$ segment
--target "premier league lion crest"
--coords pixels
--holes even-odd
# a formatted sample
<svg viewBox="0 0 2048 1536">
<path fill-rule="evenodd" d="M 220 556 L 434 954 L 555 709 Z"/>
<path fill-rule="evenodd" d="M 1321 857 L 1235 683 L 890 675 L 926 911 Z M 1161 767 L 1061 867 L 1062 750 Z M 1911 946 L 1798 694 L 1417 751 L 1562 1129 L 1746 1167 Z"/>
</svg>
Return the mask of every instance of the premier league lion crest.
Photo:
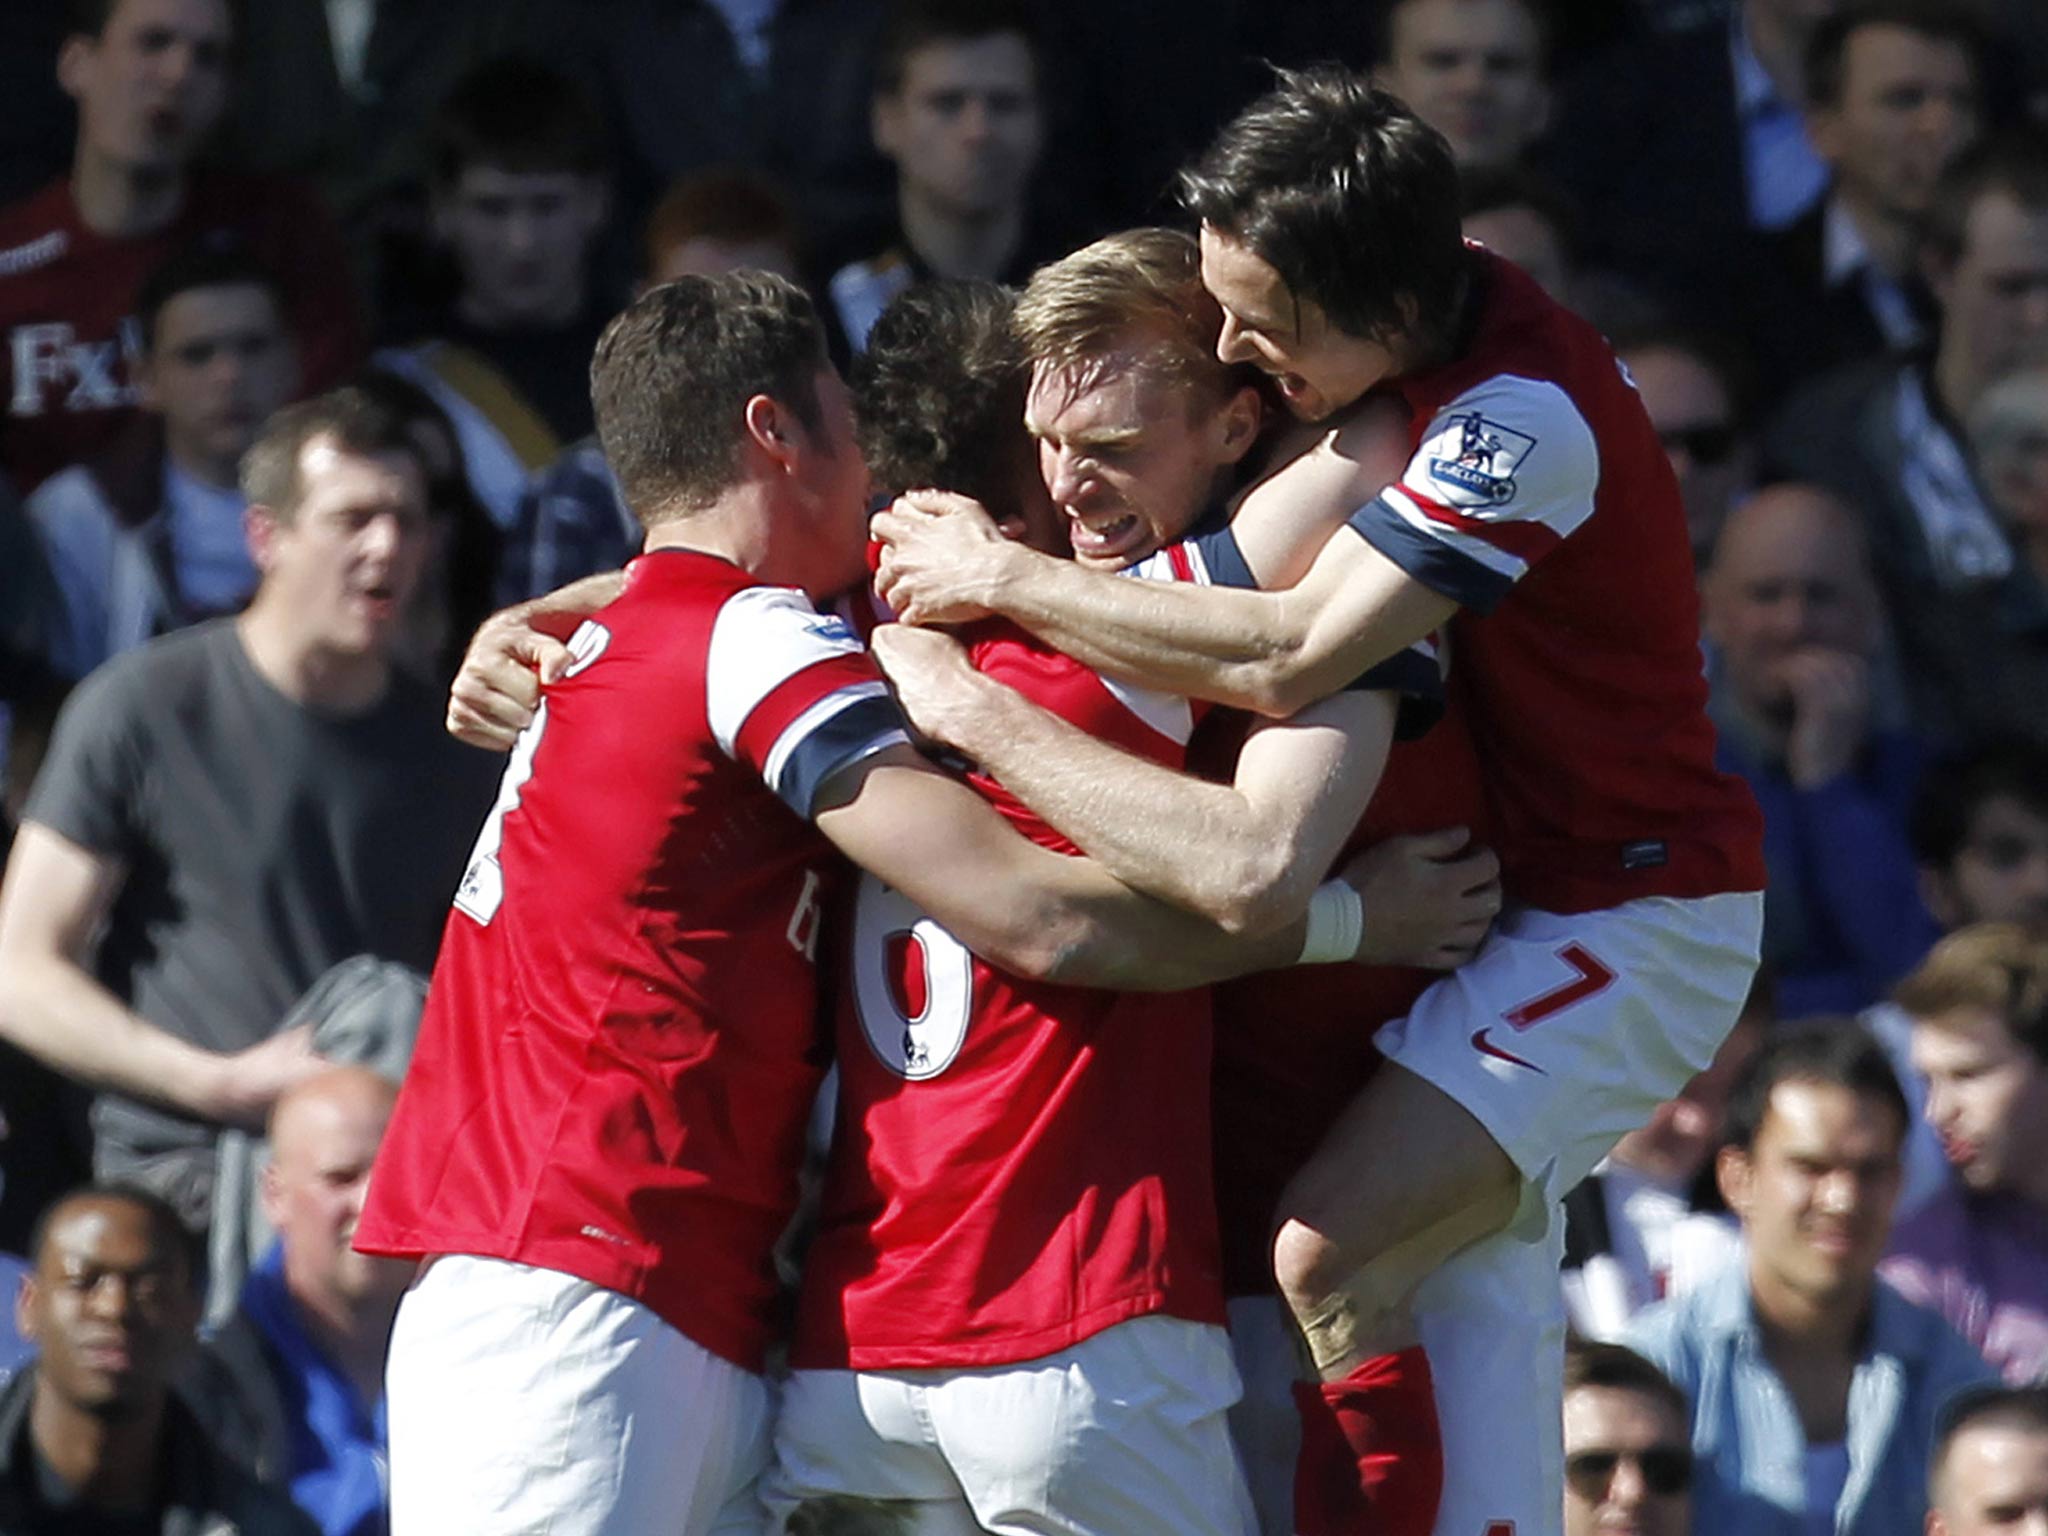
<svg viewBox="0 0 2048 1536">
<path fill-rule="evenodd" d="M 1534 437 L 1506 428 L 1476 412 L 1451 418 L 1432 443 L 1427 460 L 1429 476 L 1454 491 L 1453 504 L 1499 506 L 1512 501 L 1516 493 L 1516 472 L 1537 443 Z"/>
</svg>

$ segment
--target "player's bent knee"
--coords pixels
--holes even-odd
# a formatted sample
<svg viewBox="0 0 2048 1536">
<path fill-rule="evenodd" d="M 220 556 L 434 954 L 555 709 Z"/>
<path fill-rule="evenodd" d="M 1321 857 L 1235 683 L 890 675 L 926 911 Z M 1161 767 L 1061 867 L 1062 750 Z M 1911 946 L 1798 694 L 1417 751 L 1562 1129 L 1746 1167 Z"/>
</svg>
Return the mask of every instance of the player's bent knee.
<svg viewBox="0 0 2048 1536">
<path fill-rule="evenodd" d="M 1300 1220 L 1284 1220 L 1274 1239 L 1272 1255 L 1275 1281 L 1288 1304 L 1297 1314 L 1331 1295 L 1346 1277 L 1347 1269 L 1335 1245 L 1313 1227 Z"/>
</svg>

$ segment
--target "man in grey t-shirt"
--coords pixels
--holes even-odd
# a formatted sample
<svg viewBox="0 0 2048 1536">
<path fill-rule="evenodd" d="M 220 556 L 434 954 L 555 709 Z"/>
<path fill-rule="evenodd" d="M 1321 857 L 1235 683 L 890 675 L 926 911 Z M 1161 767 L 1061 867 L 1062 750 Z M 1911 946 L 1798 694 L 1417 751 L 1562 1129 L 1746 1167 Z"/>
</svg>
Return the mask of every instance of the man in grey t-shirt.
<svg viewBox="0 0 2048 1536">
<path fill-rule="evenodd" d="M 0 889 L 0 1037 L 103 1093 L 94 1114 L 98 1171 L 148 1181 L 203 1225 L 211 1192 L 213 1132 L 221 1125 L 259 1126 L 279 1093 L 316 1067 L 307 1028 L 272 1033 L 292 1002 L 334 962 L 364 951 L 428 969 L 462 860 L 488 802 L 495 764 L 444 739 L 437 698 L 391 666 L 391 640 L 423 565 L 428 521 L 422 477 L 401 415 L 346 388 L 278 414 L 244 460 L 249 535 L 262 582 L 244 614 L 166 637 L 96 671 L 64 707 Z"/>
</svg>

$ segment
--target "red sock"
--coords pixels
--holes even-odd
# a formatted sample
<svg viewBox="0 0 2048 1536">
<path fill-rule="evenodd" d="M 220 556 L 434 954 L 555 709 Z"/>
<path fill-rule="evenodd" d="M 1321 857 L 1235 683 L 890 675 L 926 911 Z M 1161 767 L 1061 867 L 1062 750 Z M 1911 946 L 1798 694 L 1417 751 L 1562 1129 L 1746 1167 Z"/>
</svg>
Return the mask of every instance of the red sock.
<svg viewBox="0 0 2048 1536">
<path fill-rule="evenodd" d="M 1442 1454 L 1430 1370 L 1420 1347 L 1366 1361 L 1342 1381 L 1322 1384 L 1297 1383 L 1294 1390 L 1303 1425 L 1303 1442 L 1295 1480 L 1295 1528 L 1300 1536 L 1431 1536 L 1442 1488 Z"/>
</svg>

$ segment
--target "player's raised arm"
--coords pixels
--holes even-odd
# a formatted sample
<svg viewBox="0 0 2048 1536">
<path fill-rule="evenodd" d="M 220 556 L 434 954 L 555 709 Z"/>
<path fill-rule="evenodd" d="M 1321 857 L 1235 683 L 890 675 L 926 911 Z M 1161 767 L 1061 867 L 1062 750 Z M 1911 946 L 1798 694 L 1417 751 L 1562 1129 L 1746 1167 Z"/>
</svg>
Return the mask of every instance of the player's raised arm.
<svg viewBox="0 0 2048 1536">
<path fill-rule="evenodd" d="M 503 609 L 485 621 L 472 638 L 450 693 L 445 729 L 464 743 L 491 751 L 508 752 L 537 710 L 541 685 L 557 679 L 570 661 L 565 642 L 583 620 L 616 599 L 624 588 L 624 572 L 602 572 L 580 579 L 552 592 Z"/>
</svg>

